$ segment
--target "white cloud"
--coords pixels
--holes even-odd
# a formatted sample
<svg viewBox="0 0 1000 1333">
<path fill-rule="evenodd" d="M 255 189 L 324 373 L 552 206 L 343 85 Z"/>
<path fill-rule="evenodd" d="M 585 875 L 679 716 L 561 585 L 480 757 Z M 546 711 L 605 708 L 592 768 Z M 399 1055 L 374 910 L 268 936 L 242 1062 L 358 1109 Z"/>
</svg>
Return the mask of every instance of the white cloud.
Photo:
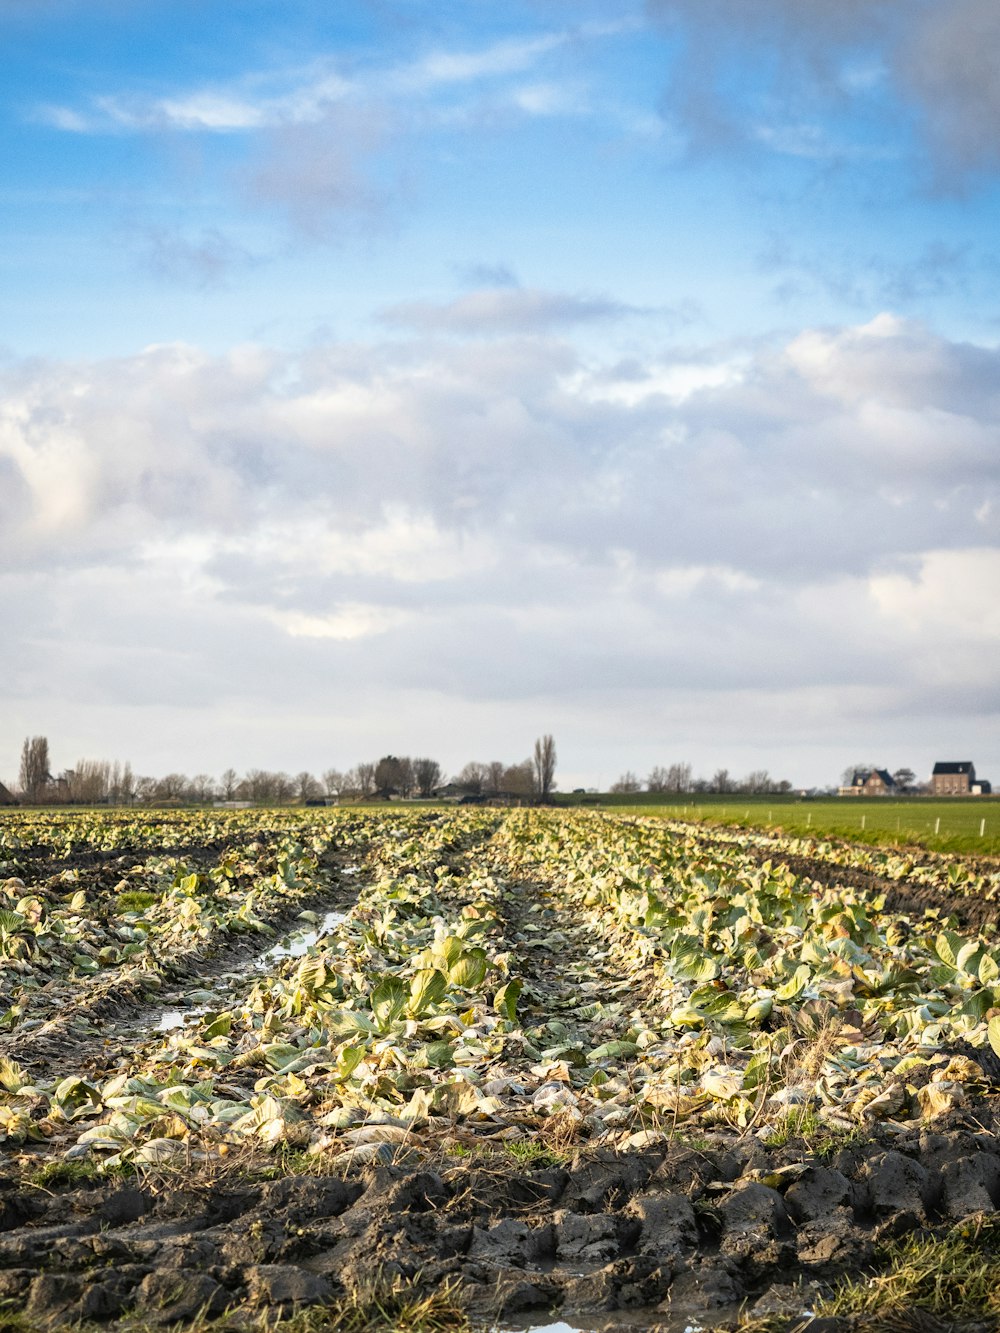
<svg viewBox="0 0 1000 1333">
<path fill-rule="evenodd" d="M 729 348 L 689 350 L 648 363 L 592 364 L 552 337 L 330 344 L 296 359 L 254 346 L 220 356 L 169 345 L 110 362 L 8 366 L 0 379 L 0 559 L 18 578 L 0 579 L 0 605 L 8 628 L 11 698 L 70 702 L 85 714 L 119 702 L 133 710 L 222 708 L 263 739 L 275 706 L 296 735 L 320 712 L 381 737 L 394 709 L 399 748 L 428 749 L 408 732 L 408 718 L 439 712 L 453 748 L 475 753 L 469 718 L 525 717 L 528 736 L 507 751 L 516 758 L 546 714 L 590 735 L 599 698 L 631 728 L 641 715 L 678 718 L 686 700 L 706 699 L 706 755 L 723 746 L 737 702 L 767 711 L 774 696 L 820 698 L 843 723 L 843 744 L 867 751 L 864 736 L 889 735 L 887 709 L 918 728 L 987 715 L 996 709 L 997 583 L 1000 572 L 1000 408 L 996 351 L 952 342 L 888 317 L 861 328 L 807 331 L 782 346 L 744 347 L 737 374 Z M 631 392 L 629 386 L 667 382 L 694 364 L 702 376 L 683 392 Z M 807 745 L 811 713 L 785 715 L 786 746 Z M 395 710 L 404 684 L 412 714 Z"/>
<path fill-rule="evenodd" d="M 936 642 L 944 661 L 961 671 L 968 654 L 988 653 L 1000 661 L 1000 548 L 974 548 L 928 551 L 910 563 L 910 568 L 873 574 L 870 581 L 871 594 L 882 615 L 900 625 L 917 642 Z"/>
<path fill-rule="evenodd" d="M 367 68 L 346 77 L 330 58 L 318 58 L 297 69 L 257 71 L 227 85 L 201 87 L 154 97 L 121 93 L 98 95 L 88 109 L 45 104 L 36 108 L 35 117 L 68 132 L 97 132 L 114 128 L 131 131 L 172 129 L 181 132 L 236 133 L 324 121 L 336 106 L 350 102 L 365 105 L 428 97 L 439 91 L 502 80 L 534 70 L 547 56 L 582 40 L 597 41 L 632 28 L 628 24 L 586 25 L 528 36 L 504 38 L 474 50 L 431 50 L 395 66 Z M 528 103 L 539 98 L 566 98 L 555 85 L 543 82 L 514 91 Z"/>
<path fill-rule="evenodd" d="M 327 614 L 318 615 L 277 611 L 271 613 L 275 622 L 293 638 L 329 639 L 350 641 L 384 633 L 407 622 L 411 618 L 404 613 L 383 607 L 354 603 L 343 603 Z"/>
</svg>

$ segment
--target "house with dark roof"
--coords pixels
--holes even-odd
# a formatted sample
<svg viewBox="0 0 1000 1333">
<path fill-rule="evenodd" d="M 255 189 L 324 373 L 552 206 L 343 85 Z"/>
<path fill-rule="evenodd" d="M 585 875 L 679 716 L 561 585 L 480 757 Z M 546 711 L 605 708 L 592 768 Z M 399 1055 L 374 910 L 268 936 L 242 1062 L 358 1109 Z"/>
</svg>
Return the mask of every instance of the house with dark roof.
<svg viewBox="0 0 1000 1333">
<path fill-rule="evenodd" d="M 931 790 L 935 796 L 964 795 L 986 795 L 991 793 L 991 784 L 987 780 L 977 779 L 974 764 L 970 761 L 945 761 L 935 763 L 931 777 Z"/>
<path fill-rule="evenodd" d="M 898 785 L 887 770 L 873 769 L 869 770 L 856 770 L 849 785 L 838 788 L 838 796 L 884 796 L 898 794 Z"/>
</svg>

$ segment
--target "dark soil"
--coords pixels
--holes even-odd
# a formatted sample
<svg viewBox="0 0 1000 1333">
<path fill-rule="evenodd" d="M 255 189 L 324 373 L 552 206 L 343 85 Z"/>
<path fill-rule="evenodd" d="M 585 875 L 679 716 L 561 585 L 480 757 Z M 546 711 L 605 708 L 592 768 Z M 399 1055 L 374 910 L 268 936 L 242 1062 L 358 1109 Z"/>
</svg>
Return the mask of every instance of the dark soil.
<svg viewBox="0 0 1000 1333">
<path fill-rule="evenodd" d="M 752 1137 L 697 1148 L 667 1143 L 639 1152 L 590 1149 L 566 1164 L 523 1170 L 500 1152 L 481 1165 L 393 1164 L 330 1176 L 292 1175 L 264 1183 L 242 1168 L 211 1178 L 193 1173 L 181 1184 L 150 1178 L 61 1190 L 27 1185 L 11 1175 L 0 1179 L 0 1300 L 42 1329 L 89 1319 L 113 1325 L 133 1312 L 165 1326 L 193 1319 L 201 1311 L 284 1312 L 337 1302 L 366 1287 L 374 1275 L 408 1280 L 428 1292 L 448 1281 L 462 1282 L 464 1304 L 484 1324 L 554 1311 L 590 1314 L 634 1311 L 691 1314 L 705 1324 L 738 1308 L 798 1313 L 843 1277 L 876 1269 L 879 1242 L 911 1232 L 941 1228 L 1000 1206 L 1000 1143 L 994 1109 L 983 1103 L 977 1114 L 924 1130 L 875 1130 L 870 1141 L 816 1158 L 800 1143 L 769 1150 Z"/>
</svg>

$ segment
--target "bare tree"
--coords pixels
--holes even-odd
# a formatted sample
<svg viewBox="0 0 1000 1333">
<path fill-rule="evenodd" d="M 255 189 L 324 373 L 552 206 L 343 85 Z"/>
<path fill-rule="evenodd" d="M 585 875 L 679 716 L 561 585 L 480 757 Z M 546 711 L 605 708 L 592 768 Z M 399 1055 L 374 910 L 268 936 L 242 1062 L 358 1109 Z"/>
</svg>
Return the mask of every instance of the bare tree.
<svg viewBox="0 0 1000 1333">
<path fill-rule="evenodd" d="M 556 762 L 556 748 L 552 734 L 547 734 L 535 741 L 533 761 L 535 780 L 535 793 L 541 802 L 547 802 L 550 798 L 555 785 L 554 778 Z"/>
<path fill-rule="evenodd" d="M 178 773 L 170 773 L 157 780 L 155 788 L 155 796 L 157 800 L 165 800 L 178 801 L 183 799 L 188 793 L 189 784 L 186 775 Z"/>
<path fill-rule="evenodd" d="M 273 799 L 273 775 L 264 770 L 252 769 L 247 772 L 241 785 L 245 798 L 257 804 L 264 804 Z"/>
<path fill-rule="evenodd" d="M 412 796 L 416 783 L 414 763 L 410 756 L 401 756 L 398 761 L 397 777 L 399 790 L 404 799 L 408 799 Z"/>
<path fill-rule="evenodd" d="M 625 793 L 629 794 L 641 791 L 641 785 L 635 773 L 631 771 L 626 771 L 610 788 L 611 793 Z"/>
<path fill-rule="evenodd" d="M 488 769 L 486 765 L 476 761 L 471 761 L 464 766 L 456 779 L 457 784 L 463 787 L 472 795 L 480 795 L 488 779 Z"/>
<path fill-rule="evenodd" d="M 29 801 L 36 802 L 42 798 L 46 786 L 51 780 L 48 739 L 42 735 L 25 739 L 22 749 L 20 768 L 20 787 L 23 794 Z"/>
<path fill-rule="evenodd" d="M 68 800 L 75 803 L 92 805 L 105 803 L 109 800 L 111 772 L 111 765 L 106 761 L 80 759 L 74 770 L 67 770 L 62 776 L 65 782 L 65 793 Z"/>
<path fill-rule="evenodd" d="M 116 761 L 112 764 L 109 793 L 109 800 L 116 805 L 131 805 L 135 797 L 135 781 L 130 764 L 127 760 L 123 765 Z"/>
<path fill-rule="evenodd" d="M 509 766 L 503 771 L 501 790 L 508 794 L 525 798 L 529 798 L 533 795 L 534 785 L 534 772 L 533 763 L 529 758 L 520 763 Z"/>
<path fill-rule="evenodd" d="M 215 781 L 209 774 L 197 774 L 190 781 L 188 794 L 193 800 L 203 803 L 211 802 L 215 797 L 217 792 Z"/>
<path fill-rule="evenodd" d="M 426 758 L 417 758 L 414 762 L 414 776 L 419 795 L 424 798 L 429 798 L 441 781 L 441 767 L 437 760 Z"/>
<path fill-rule="evenodd" d="M 383 799 L 395 795 L 404 795 L 408 776 L 406 768 L 410 763 L 392 755 L 385 755 L 376 763 L 374 773 L 374 789 Z"/>
<path fill-rule="evenodd" d="M 311 800 L 317 799 L 323 794 L 323 790 L 319 783 L 313 775 L 307 771 L 303 771 L 296 775 L 295 784 L 297 799 L 303 804 Z"/>
</svg>

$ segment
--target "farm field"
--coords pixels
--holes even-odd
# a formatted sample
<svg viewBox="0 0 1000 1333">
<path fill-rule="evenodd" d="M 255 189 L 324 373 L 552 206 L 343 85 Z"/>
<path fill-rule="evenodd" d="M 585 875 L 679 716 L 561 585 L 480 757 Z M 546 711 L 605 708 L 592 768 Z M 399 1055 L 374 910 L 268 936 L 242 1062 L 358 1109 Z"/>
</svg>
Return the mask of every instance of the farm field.
<svg viewBox="0 0 1000 1333">
<path fill-rule="evenodd" d="M 924 1327 L 997 1327 L 1000 1046 L 1000 861 L 600 812 L 395 809 L 0 815 L 0 1328 L 330 1329 L 523 1327 L 560 1318 L 589 1327 L 801 1327 L 805 1310 L 829 1320 L 823 1333 L 900 1325 L 916 1309 Z"/>
<path fill-rule="evenodd" d="M 668 802 L 651 797 L 648 801 L 623 800 L 607 807 L 618 813 L 679 817 L 703 822 L 769 830 L 792 835 L 820 836 L 889 846 L 918 845 L 933 850 L 995 857 L 1000 855 L 1000 798 L 913 799 L 896 801 L 880 798 L 845 798 L 825 800 L 773 797 L 742 799 L 736 796 L 706 800 L 688 796 Z"/>
</svg>

